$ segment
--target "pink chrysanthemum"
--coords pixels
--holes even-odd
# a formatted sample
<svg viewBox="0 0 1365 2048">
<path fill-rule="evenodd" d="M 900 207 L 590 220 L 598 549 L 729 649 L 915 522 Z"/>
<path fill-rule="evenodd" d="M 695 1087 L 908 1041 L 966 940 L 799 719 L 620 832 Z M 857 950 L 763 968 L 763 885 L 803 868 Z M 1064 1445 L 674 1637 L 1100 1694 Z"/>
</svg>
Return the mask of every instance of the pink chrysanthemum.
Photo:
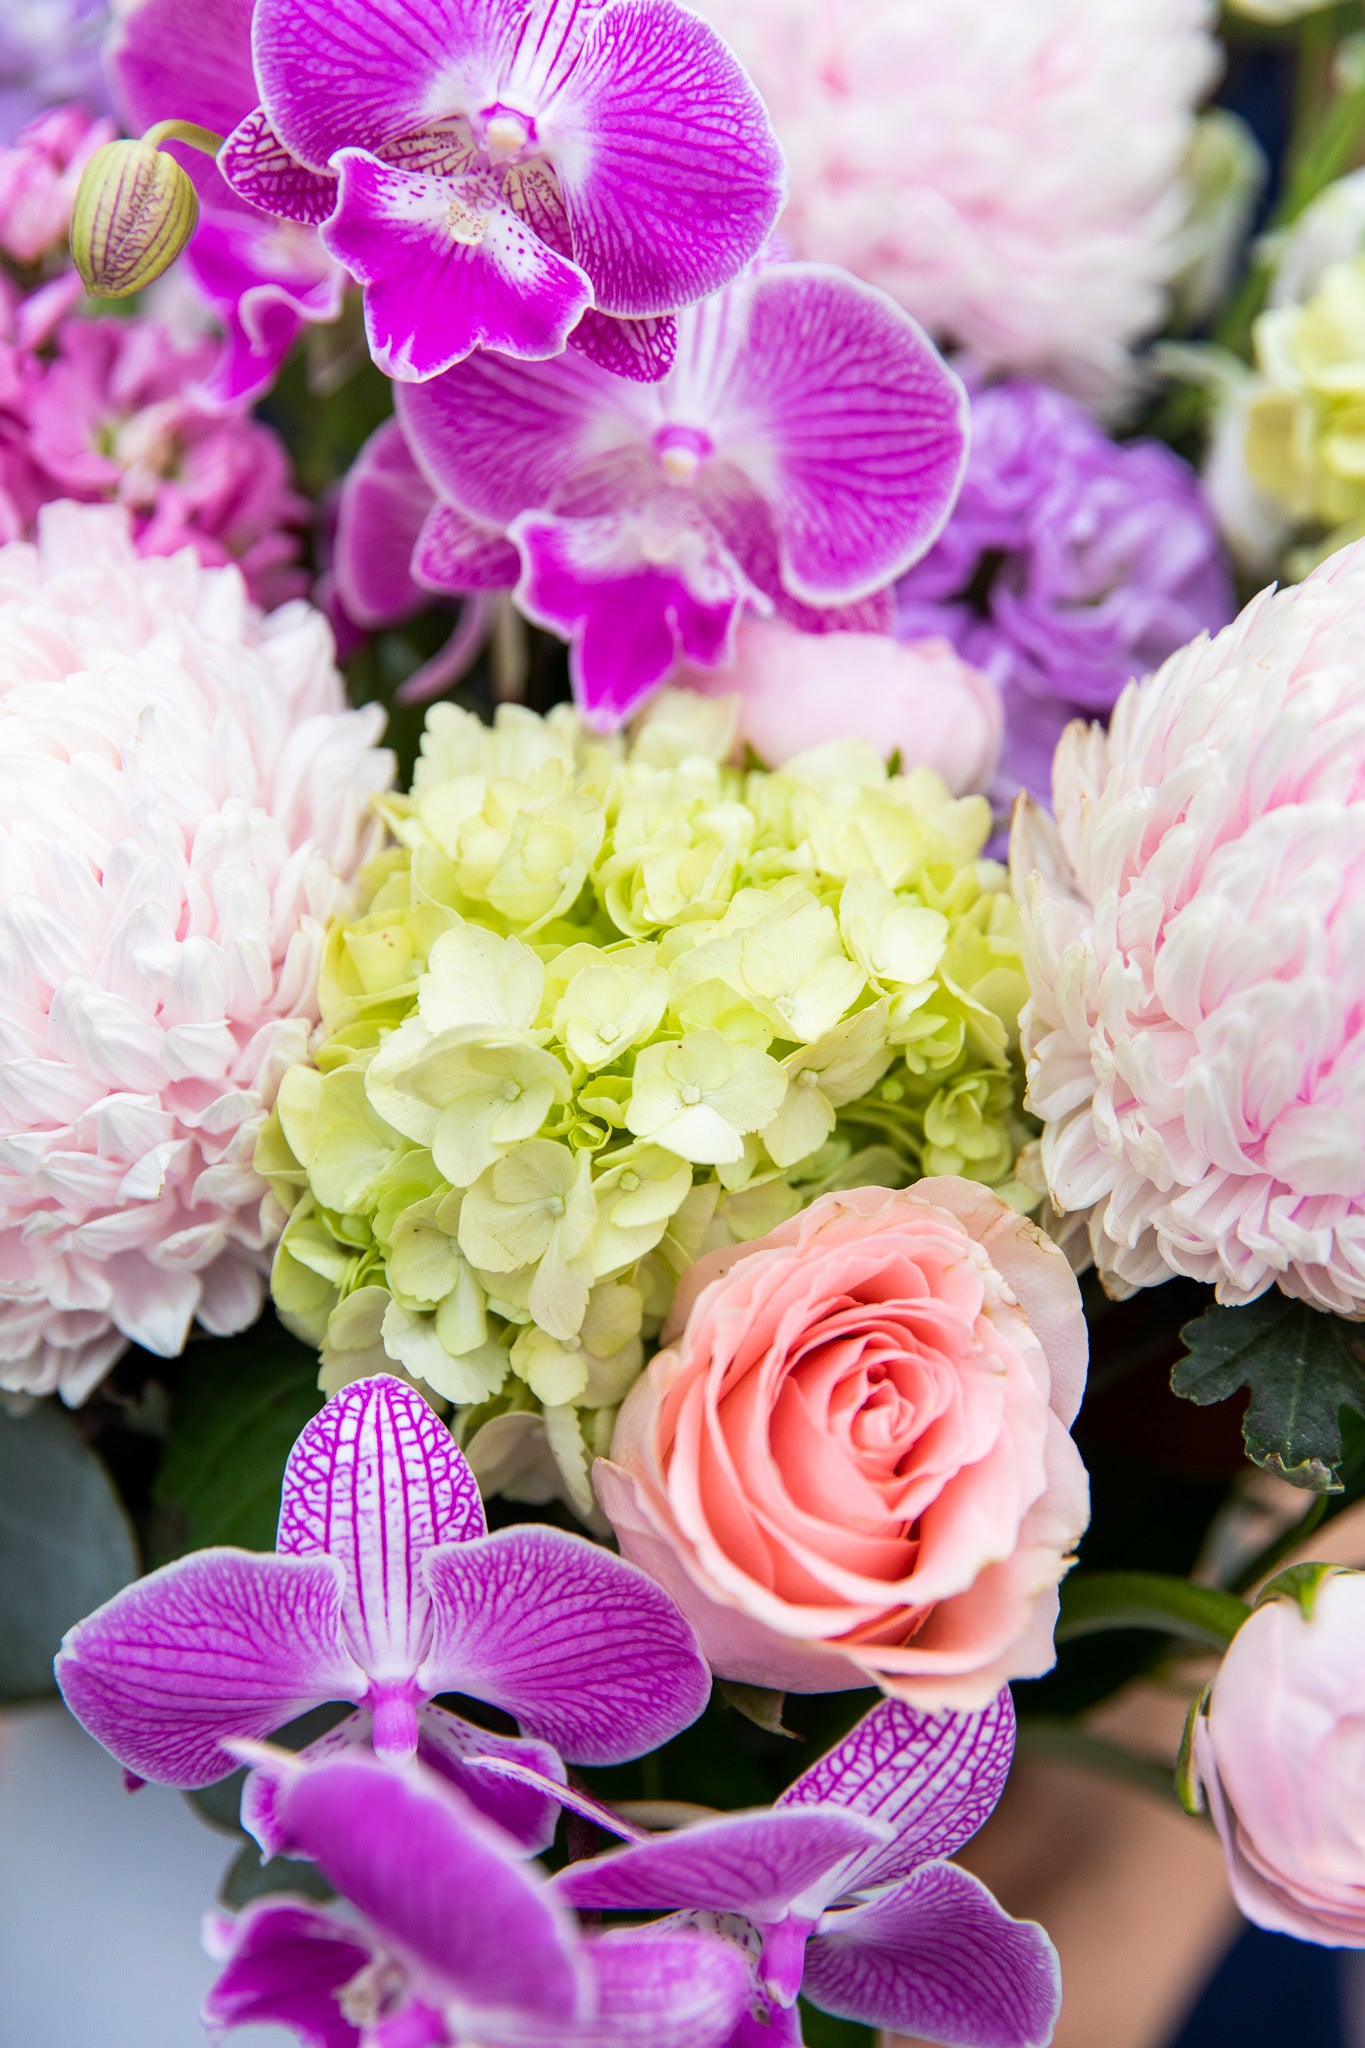
<svg viewBox="0 0 1365 2048">
<path fill-rule="evenodd" d="M 1216 639 L 1198 639 L 1120 697 L 1109 732 L 1075 723 L 1061 739 L 1052 771 L 1057 824 L 1030 802 L 1016 815 L 1011 858 L 1024 919 L 1031 998 L 1022 1019 L 1031 1106 L 1045 1121 L 1041 1161 L 1057 1207 L 1087 1212 L 1094 1257 L 1115 1294 L 1162 1281 L 1173 1271 L 1216 1283 L 1220 1301 L 1245 1304 L 1276 1282 L 1285 1292 L 1342 1315 L 1365 1315 L 1365 542 L 1335 555 L 1298 588 L 1264 592 Z"/>
<path fill-rule="evenodd" d="M 215 1334 L 244 1328 L 260 1310 L 275 1218 L 251 1152 L 283 1068 L 308 1046 L 324 920 L 344 902 L 347 881 L 372 845 L 369 798 L 391 781 L 392 757 L 376 748 L 383 712 L 348 710 L 324 619 L 301 602 L 265 618 L 249 604 L 237 570 L 203 569 L 188 550 L 166 560 L 137 557 L 122 512 L 54 504 L 41 514 L 39 543 L 0 548 L 0 1387 L 82 1400 L 131 1340 L 165 1356 L 181 1350 L 193 1319 Z"/>
<path fill-rule="evenodd" d="M 762 91 L 789 159 L 791 198 L 782 226 L 800 257 L 837 262 L 888 291 L 939 338 L 967 345 L 990 367 L 1040 374 L 1088 398 L 1103 398 L 1126 377 L 1129 346 L 1160 325 L 1188 203 L 1179 178 L 1196 108 L 1218 69 L 1209 0 L 786 0 L 703 0 L 702 7 L 735 49 Z"/>
</svg>

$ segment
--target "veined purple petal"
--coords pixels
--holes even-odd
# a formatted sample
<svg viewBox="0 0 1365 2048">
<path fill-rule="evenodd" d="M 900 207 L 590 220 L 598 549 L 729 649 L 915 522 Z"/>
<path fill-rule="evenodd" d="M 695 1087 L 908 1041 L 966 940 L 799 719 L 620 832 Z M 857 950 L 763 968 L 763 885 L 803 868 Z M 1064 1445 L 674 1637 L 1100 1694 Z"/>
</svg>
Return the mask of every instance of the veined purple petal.
<svg viewBox="0 0 1365 2048">
<path fill-rule="evenodd" d="M 883 293 L 827 265 L 777 264 L 759 268 L 748 282 L 748 339 L 731 353 L 724 389 L 715 392 L 713 437 L 727 458 L 743 468 L 770 504 L 776 522 L 784 583 L 793 595 L 815 605 L 844 603 L 870 593 L 904 573 L 937 539 L 958 492 L 967 451 L 967 398 L 962 386 L 918 326 Z"/>
<path fill-rule="evenodd" d="M 306 2048 L 360 2048 L 361 2030 L 344 2016 L 337 1994 L 373 1961 L 373 1951 L 356 1929 L 324 1911 L 290 1901 L 263 1900 L 247 1908 L 236 1923 L 226 1964 L 207 1994 L 202 2010 L 203 2025 L 214 2042 L 234 2027 L 276 2025 L 290 2029 Z"/>
<path fill-rule="evenodd" d="M 333 154 L 350 145 L 367 149 L 418 130 L 443 111 L 460 111 L 459 93 L 448 109 L 432 104 L 437 85 L 458 70 L 466 50 L 479 62 L 481 33 L 491 32 L 494 49 L 518 10 L 512 0 L 425 0 L 418 6 L 400 0 L 257 0 L 252 37 L 259 91 L 274 128 L 292 154 L 316 171 L 327 171 Z"/>
<path fill-rule="evenodd" d="M 474 355 L 442 377 L 417 385 L 400 385 L 395 394 L 396 408 L 415 457 L 438 493 L 472 516 L 502 529 L 523 511 L 553 506 L 561 490 L 588 463 L 638 446 L 654 426 L 658 409 L 649 388 L 616 379 L 575 353 L 544 363 L 514 362 L 492 355 Z"/>
<path fill-rule="evenodd" d="M 590 307 L 569 337 L 569 347 L 615 376 L 643 383 L 657 383 L 667 376 L 675 360 L 677 348 L 677 320 L 670 315 L 638 320 L 613 318 Z"/>
<path fill-rule="evenodd" d="M 475 591 L 513 588 L 522 566 L 516 548 L 499 529 L 474 520 L 452 506 L 439 503 L 432 507 L 423 523 L 410 558 L 413 576 L 424 589 L 459 594 Z"/>
<path fill-rule="evenodd" d="M 544 1526 L 518 1525 L 472 1543 L 444 1546 L 422 1560 L 433 1608 L 433 1644 L 417 1678 L 428 1695 L 454 1690 L 487 1700 L 513 1715 L 527 1735 L 547 1741 L 568 1761 L 605 1764 L 626 1761 L 656 1747 L 696 1719 L 709 1694 L 710 1678 L 689 1626 L 659 1587 L 642 1572 L 588 1540 Z"/>
<path fill-rule="evenodd" d="M 410 452 L 399 422 L 390 418 L 368 437 L 342 483 L 332 564 L 337 594 L 348 616 L 370 630 L 394 624 L 422 607 L 428 599 L 412 575 L 413 550 L 433 505 L 433 493 Z"/>
<path fill-rule="evenodd" d="M 341 312 L 345 275 L 326 254 L 312 232 L 288 222 L 268 219 L 243 207 L 201 205 L 200 222 L 186 252 L 186 264 L 200 291 L 214 308 L 227 330 L 224 349 L 201 390 L 210 402 L 227 406 L 248 405 L 268 389 L 303 324 L 334 321 Z"/>
<path fill-rule="evenodd" d="M 793 2005 L 785 2006 L 757 1996 L 744 2013 L 726 2048 L 804 2048 L 799 2010 Z"/>
<path fill-rule="evenodd" d="M 301 1769 L 291 1759 L 281 1772 L 277 1806 L 282 1826 L 336 1888 L 384 1935 L 431 1973 L 468 2011 L 513 2014 L 548 2024 L 569 2022 L 582 2010 L 584 1987 L 576 1960 L 573 1921 L 538 1874 L 465 1802 L 427 1773 L 396 1770 L 353 1754 Z"/>
<path fill-rule="evenodd" d="M 741 1913 L 761 1926 L 782 1921 L 797 1902 L 811 1901 L 807 1918 L 814 1920 L 829 1897 L 838 1895 L 839 1875 L 851 1859 L 868 1854 L 886 1841 L 886 1828 L 861 1816 L 831 1808 L 791 1808 L 766 1812 L 729 1815 L 646 1840 L 566 1868 L 552 1881 L 560 1895 L 575 1906 L 637 1910 L 661 1908 Z"/>
<path fill-rule="evenodd" d="M 638 1841 L 649 1839 L 645 1831 L 626 1821 L 611 1808 L 580 1788 L 546 1779 L 544 1775 L 521 1761 L 506 1757 L 488 1757 L 474 1759 L 469 1772 L 470 1777 L 500 1779 L 510 1783 L 518 1783 L 539 1791 L 565 1809 L 626 1840 Z"/>
<path fill-rule="evenodd" d="M 884 1699 L 837 1745 L 779 1796 L 778 1808 L 818 1803 L 843 1807 L 879 1819 L 894 1828 L 894 1840 L 849 1875 L 848 1890 L 893 1882 L 920 1864 L 950 1855 L 977 1832 L 997 1804 L 1009 1772 L 1015 1742 L 1015 1717 L 1009 1692 L 1004 1689 L 990 1705 L 977 1713 L 924 1713 L 897 1699 Z"/>
<path fill-rule="evenodd" d="M 213 1548 L 179 1560 L 130 1585 L 68 1633 L 56 1660 L 57 1683 L 74 1715 L 127 1769 L 148 1780 L 191 1789 L 229 1775 L 236 1762 L 220 1745 L 229 1738 L 263 1738 L 310 1707 L 329 1701 L 362 1698 L 368 1681 L 345 1647 L 342 1632 L 343 1572 L 331 1557 L 289 1557 Z"/>
<path fill-rule="evenodd" d="M 589 726 L 614 730 L 683 658 L 711 668 L 730 658 L 735 626 L 746 599 L 763 602 L 717 536 L 701 523 L 660 522 L 647 510 L 573 521 L 528 512 L 514 522 L 511 531 L 525 567 L 515 594 L 518 607 L 531 619 L 570 640 L 570 669 L 575 697 Z"/>
<path fill-rule="evenodd" d="M 227 135 L 255 105 L 259 96 L 252 67 L 251 36 L 253 0 L 200 0 L 190 9 L 183 0 L 141 0 L 136 7 L 120 13 L 104 60 L 131 133 L 138 133 L 162 119 L 177 118 L 201 124 L 217 134 Z"/>
<path fill-rule="evenodd" d="M 220 172 L 239 197 L 264 213 L 315 226 L 329 217 L 337 202 L 337 177 L 332 173 L 309 169 L 284 146 L 263 107 L 255 107 L 228 135 L 216 159 Z"/>
<path fill-rule="evenodd" d="M 478 178 L 457 180 L 387 164 L 363 150 L 344 149 L 336 157 L 340 180 L 338 209 L 320 230 L 325 246 L 365 287 L 365 317 L 372 354 L 379 367 L 396 380 L 417 382 L 438 375 L 481 347 L 536 361 L 558 356 L 593 295 L 589 280 L 579 267 L 550 248 Z"/>
<path fill-rule="evenodd" d="M 434 1546 L 463 1543 L 482 1535 L 486 1526 L 477 1484 L 453 1438 L 419 1394 L 396 1378 L 383 1374 L 342 1388 L 305 1427 L 291 1451 L 284 1477 L 277 1547 L 283 1555 L 327 1555 L 338 1559 L 345 1574 L 344 1623 L 357 1659 L 374 1680 L 410 1679 L 425 1649 L 429 1608 L 419 1561 Z"/>
<path fill-rule="evenodd" d="M 577 58 L 551 101 L 536 111 L 539 142 L 554 165 L 571 229 L 575 256 L 592 279 L 597 307 L 610 314 L 643 317 L 669 313 L 719 288 L 738 274 L 762 246 L 776 219 L 785 191 L 784 161 L 761 99 L 737 60 L 711 28 L 671 0 L 620 0 L 599 12 Z"/>
<path fill-rule="evenodd" d="M 726 2048 L 748 2004 L 752 1979 L 748 1960 L 736 1943 L 701 1931 L 616 1930 L 591 1940 L 584 1948 L 596 1994 L 593 2018 L 582 2030 L 583 2048 Z"/>
<path fill-rule="evenodd" d="M 827 1916 L 808 1947 L 803 1993 L 812 2003 L 837 2016 L 930 2039 L 953 2048 L 1042 2048 L 1050 2039 L 1060 2005 L 1060 1977 L 1055 1950 L 1040 1926 L 1008 1917 L 981 1882 L 955 1864 L 926 1863 L 900 1886 L 863 1907 Z"/>
</svg>

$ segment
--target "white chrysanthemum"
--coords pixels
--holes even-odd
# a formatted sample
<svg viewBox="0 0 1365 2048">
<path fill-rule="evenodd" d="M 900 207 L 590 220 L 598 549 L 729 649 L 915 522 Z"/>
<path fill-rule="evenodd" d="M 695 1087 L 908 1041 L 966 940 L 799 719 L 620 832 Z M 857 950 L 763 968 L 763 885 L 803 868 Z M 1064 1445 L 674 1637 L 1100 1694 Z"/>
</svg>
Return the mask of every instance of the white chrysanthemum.
<svg viewBox="0 0 1365 2048">
<path fill-rule="evenodd" d="M 1041 1158 L 1051 1196 L 1062 1211 L 1088 1211 L 1094 1257 L 1116 1293 L 1165 1280 L 1173 1271 L 1216 1283 L 1220 1301 L 1244 1304 L 1277 1281 L 1285 1292 L 1342 1315 L 1365 1316 L 1365 542 L 1339 552 L 1296 589 L 1263 592 L 1222 635 L 1194 642 L 1121 697 L 1108 732 L 1073 724 L 1054 759 L 1055 824 L 1033 805 L 1017 813 L 1011 853 L 1032 996 L 1022 1018 L 1031 1105 L 1046 1122 Z"/>
<path fill-rule="evenodd" d="M 1127 376 L 1129 347 L 1162 324 L 1168 281 L 1181 264 L 1187 201 L 1181 170 L 1194 133 L 1194 111 L 1218 73 L 1211 0 L 788 0 L 702 0 L 701 7 L 746 63 L 768 104 L 790 162 L 791 200 L 782 225 L 800 257 L 837 262 L 890 292 L 938 337 L 968 345 L 991 366 L 1049 376 L 1086 398 L 1105 398 Z"/>
<path fill-rule="evenodd" d="M 303 602 L 264 617 L 250 605 L 237 569 L 203 569 L 191 553 L 140 560 L 120 512 L 58 504 L 43 511 L 40 544 L 0 548 L 0 1387 L 82 1400 L 131 1340 L 165 1356 L 180 1352 L 194 1319 L 214 1334 L 244 1328 L 258 1313 L 279 1215 L 251 1164 L 254 1142 L 284 1067 L 307 1050 L 325 919 L 345 902 L 346 882 L 372 844 L 369 798 L 392 780 L 392 757 L 376 748 L 383 712 L 347 710 L 326 622 Z"/>
</svg>

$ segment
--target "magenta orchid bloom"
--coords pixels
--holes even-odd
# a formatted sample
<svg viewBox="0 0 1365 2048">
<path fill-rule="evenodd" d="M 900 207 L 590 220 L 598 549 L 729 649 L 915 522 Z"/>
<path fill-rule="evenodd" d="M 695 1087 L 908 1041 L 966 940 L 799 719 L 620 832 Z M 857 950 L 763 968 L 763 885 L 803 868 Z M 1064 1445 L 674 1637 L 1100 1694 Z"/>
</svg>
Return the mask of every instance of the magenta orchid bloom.
<svg viewBox="0 0 1365 2048">
<path fill-rule="evenodd" d="M 534 361 L 557 356 L 586 319 L 579 344 L 630 376 L 658 377 L 671 357 L 671 315 L 734 278 L 764 244 L 784 195 L 784 163 L 761 100 L 735 58 L 707 24 L 668 0 L 320 0 L 257 0 L 251 34 L 261 104 L 231 134 L 218 160 L 237 193 L 263 211 L 322 223 L 322 242 L 364 287 L 368 333 L 375 362 L 394 379 L 425 380 L 483 347 Z M 614 331 L 620 321 L 642 323 L 634 334 Z"/>
<path fill-rule="evenodd" d="M 889 624 L 888 587 L 935 542 L 956 496 L 966 452 L 966 393 L 918 326 L 883 294 L 828 266 L 766 262 L 714 298 L 680 316 L 677 361 L 657 385 L 630 384 L 570 355 L 540 365 L 478 355 L 430 383 L 399 389 L 399 414 L 415 454 L 442 500 L 459 514 L 510 535 L 522 562 L 515 600 L 528 616 L 570 640 L 574 690 L 588 721 L 605 730 L 619 724 L 682 657 L 711 668 L 729 658 L 735 623 L 746 604 L 814 629 Z M 419 555 L 426 581 L 440 582 L 442 566 L 428 530 Z M 467 588 L 452 567 L 446 588 Z"/>
<path fill-rule="evenodd" d="M 212 2039 L 237 2026 L 281 2023 L 311 2048 L 569 2048 L 720 2048 L 731 2036 L 747 2001 L 749 1972 L 739 1947 L 717 1936 L 691 1930 L 631 1930 L 584 1938 L 549 1884 L 458 1796 L 423 1772 L 396 1773 L 360 1756 L 307 1766 L 268 1751 L 262 1762 L 290 1841 L 361 1915 L 359 1922 L 293 1902 L 264 1901 L 214 1928 L 226 1962 L 204 2005 L 204 2021 Z"/>
<path fill-rule="evenodd" d="M 488 1535 L 475 1478 L 445 1427 L 412 1388 L 380 1375 L 346 1387 L 304 1428 L 286 1467 L 276 1553 L 211 1548 L 180 1559 L 130 1586 L 68 1633 L 57 1660 L 58 1683 L 75 1716 L 130 1772 L 181 1788 L 208 1784 L 234 1769 L 233 1740 L 264 1737 L 316 1704 L 351 1700 L 370 1717 L 374 1750 L 392 1760 L 421 1753 L 472 1791 L 491 1780 L 469 1775 L 466 1756 L 500 1754 L 500 1743 L 453 1716 L 422 1709 L 438 1693 L 457 1692 L 492 1703 L 513 1716 L 532 1740 L 582 1762 L 620 1761 L 643 1754 L 688 1725 L 705 1705 L 710 1679 L 688 1626 L 653 1581 L 595 1543 L 552 1528 L 525 1523 Z M 324 1747 L 364 1740 L 365 1725 L 354 1721 Z"/>
<path fill-rule="evenodd" d="M 185 255 L 187 273 L 226 331 L 219 359 L 199 389 L 204 400 L 226 407 L 248 406 L 268 390 L 303 327 L 335 322 L 342 310 L 347 274 L 322 246 L 315 227 L 336 201 L 334 184 L 314 193 L 312 212 L 296 202 L 296 218 L 279 218 L 248 203 L 229 186 L 213 163 L 194 150 L 177 152 L 200 195 L 200 220 Z M 110 70 L 130 126 L 138 132 L 165 118 L 189 119 L 223 135 L 233 130 L 256 108 L 258 97 L 251 57 L 252 0 L 206 0 L 188 12 L 183 0 L 145 0 L 118 23 L 110 50 Z"/>
<path fill-rule="evenodd" d="M 1041 1928 L 1009 1918 L 979 1881 L 947 1859 L 980 1828 L 998 1801 L 1013 1757 L 1015 1724 L 1010 1695 L 1003 1690 L 987 1708 L 974 1714 L 920 1714 L 900 1700 L 884 1699 L 843 1740 L 790 1786 L 771 1811 L 725 1815 L 655 1838 L 627 1829 L 611 1810 L 572 1788 L 541 1784 L 544 1794 L 631 1840 L 621 1850 L 567 1867 L 554 1881 L 554 1890 L 578 1908 L 667 1909 L 734 1922 L 754 1959 L 756 2010 L 745 2019 L 729 2048 L 795 2048 L 801 2033 L 793 2010 L 798 1993 L 823 2010 L 870 2026 L 978 2048 L 1038 2048 L 1050 2038 L 1060 2002 L 1056 1955 Z M 531 1785 L 530 1771 L 518 1761 L 489 1758 L 472 1772 Z"/>
</svg>

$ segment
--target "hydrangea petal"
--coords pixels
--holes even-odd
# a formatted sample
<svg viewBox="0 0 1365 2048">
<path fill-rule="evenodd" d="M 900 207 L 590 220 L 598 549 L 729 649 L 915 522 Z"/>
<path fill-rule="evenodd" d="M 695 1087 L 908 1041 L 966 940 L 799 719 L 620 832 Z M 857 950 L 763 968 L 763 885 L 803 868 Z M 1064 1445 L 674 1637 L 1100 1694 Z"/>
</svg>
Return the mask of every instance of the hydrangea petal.
<svg viewBox="0 0 1365 2048">
<path fill-rule="evenodd" d="M 893 1892 L 853 1910 L 827 1916 L 808 1945 L 803 1994 L 814 2004 L 836 2016 L 967 2048 L 1040 2048 L 1050 2040 L 1060 2004 L 1060 1978 L 1055 1950 L 1040 1926 L 1008 1917 L 981 1882 L 954 1864 L 935 1862 L 924 1865 Z"/>
<path fill-rule="evenodd" d="M 985 1823 L 1002 1793 L 1014 1751 L 1015 1720 L 1010 1693 L 1004 1689 L 989 1706 L 976 1713 L 924 1713 L 897 1699 L 884 1699 L 837 1745 L 779 1796 L 778 1808 L 819 1802 L 844 1807 L 888 1823 L 895 1831 L 894 1840 L 856 1869 L 857 1888 L 894 1881 L 922 1863 L 951 1855 Z"/>
<path fill-rule="evenodd" d="M 574 253 L 593 279 L 597 306 L 606 313 L 637 317 L 665 314 L 727 284 L 762 247 L 777 216 L 785 186 L 783 159 L 761 100 L 735 58 L 709 27 L 668 0 L 620 0 L 600 13 L 562 87 L 537 118 L 541 142 L 554 164 L 572 233 Z"/>
<path fill-rule="evenodd" d="M 125 1767 L 145 1779 L 191 1789 L 228 1775 L 236 1764 L 222 1745 L 229 1739 L 265 1737 L 308 1708 L 330 1700 L 363 1698 L 368 1682 L 341 1639 L 343 1572 L 331 1557 L 286 1557 L 212 1548 L 177 1561 L 132 1584 L 66 1634 L 56 1662 L 57 1681 L 73 1714 Z"/>
<path fill-rule="evenodd" d="M 337 1993 L 373 1960 L 373 1951 L 356 1930 L 326 1912 L 295 1903 L 264 1900 L 248 1907 L 234 1925 L 227 1962 L 206 1996 L 201 2017 L 211 2040 L 236 2027 L 273 2025 L 288 2028 L 306 2048 L 359 2048 L 360 2028 L 344 2016 Z"/>
<path fill-rule="evenodd" d="M 812 1917 L 840 1888 L 838 1876 L 852 1858 L 863 1857 L 886 1841 L 886 1828 L 862 1816 L 828 1808 L 791 1808 L 766 1812 L 729 1815 L 624 1847 L 602 1857 L 570 1865 L 554 1881 L 557 1892 L 576 1907 L 628 1909 L 668 1908 L 742 1913 L 760 1925 L 782 1920 L 795 1903 L 813 1895 Z"/>
<path fill-rule="evenodd" d="M 696 1931 L 615 1930 L 590 1942 L 585 1951 L 596 1990 L 593 2018 L 586 2031 L 593 2048 L 721 2048 L 730 2042 L 749 2000 L 752 1982 L 746 1956 L 736 1943 Z"/>
<path fill-rule="evenodd" d="M 338 209 L 320 230 L 326 247 L 365 287 L 365 317 L 372 355 L 383 372 L 400 381 L 421 381 L 445 371 L 479 347 L 535 360 L 553 358 L 564 350 L 568 335 L 592 299 L 592 288 L 583 270 L 545 245 L 516 214 L 494 198 L 484 199 L 475 180 L 456 181 L 385 164 L 364 150 L 341 150 Z"/>
<path fill-rule="evenodd" d="M 967 454 L 967 399 L 964 389 L 918 326 L 885 296 L 830 266 L 773 264 L 758 271 L 749 284 L 747 342 L 732 353 L 727 387 L 719 400 L 716 439 L 770 501 L 776 519 L 784 582 L 794 595 L 812 604 L 842 603 L 869 594 L 906 571 L 938 538 L 957 494 Z"/>
<path fill-rule="evenodd" d="M 358 1657 L 373 1678 L 410 1676 L 423 1651 L 428 1602 L 420 1574 L 421 1556 L 434 1547 L 481 1537 L 486 1526 L 476 1480 L 449 1433 L 422 1397 L 398 1379 L 382 1374 L 342 1389 L 304 1429 L 291 1451 L 284 1476 L 277 1548 L 284 1555 L 327 1555 L 338 1559 L 345 1573 L 344 1620 Z"/>
<path fill-rule="evenodd" d="M 695 1720 L 705 1703 L 711 1682 L 689 1627 L 652 1580 L 595 1544 L 552 1528 L 522 1524 L 471 1543 L 442 1546 L 422 1561 L 433 1607 L 433 1644 L 417 1678 L 428 1695 L 455 1690 L 475 1694 L 513 1714 L 526 1734 L 549 1742 L 570 1761 L 605 1764 L 628 1760 L 655 1748 Z"/>
</svg>

